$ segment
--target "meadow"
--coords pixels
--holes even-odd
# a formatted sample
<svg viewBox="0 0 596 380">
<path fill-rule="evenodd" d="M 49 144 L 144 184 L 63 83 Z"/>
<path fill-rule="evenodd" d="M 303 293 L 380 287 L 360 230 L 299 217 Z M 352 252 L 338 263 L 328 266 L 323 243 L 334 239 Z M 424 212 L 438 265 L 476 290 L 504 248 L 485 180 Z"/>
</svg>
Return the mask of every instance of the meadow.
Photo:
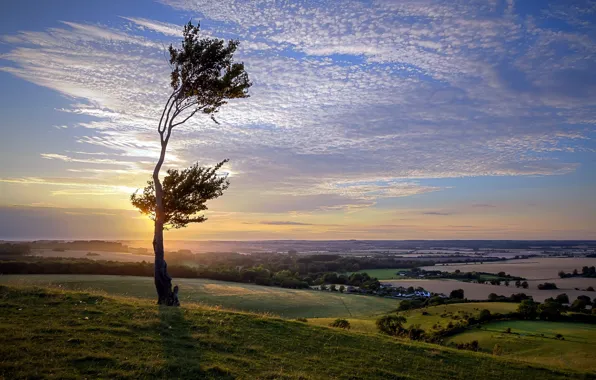
<svg viewBox="0 0 596 380">
<path fill-rule="evenodd" d="M 419 309 L 399 312 L 399 314 L 407 318 L 407 323 L 403 326 L 408 328 L 417 324 L 426 331 L 430 331 L 434 324 L 439 323 L 444 327 L 451 321 L 457 322 L 453 317 L 459 318 L 465 313 L 472 315 L 478 315 L 480 310 L 487 309 L 493 313 L 507 313 L 515 311 L 518 305 L 517 303 L 485 302 L 477 303 L 465 303 L 435 306 Z M 377 318 L 373 317 L 364 317 L 362 318 L 345 318 L 351 323 L 351 330 L 369 334 L 378 332 L 375 322 Z M 308 319 L 309 323 L 322 326 L 328 326 L 335 318 L 316 318 L 314 319 Z M 449 316 L 444 315 L 449 314 Z"/>
<path fill-rule="evenodd" d="M 247 313 L 231 312 L 190 304 L 177 308 L 159 307 L 149 300 L 104 296 L 92 293 L 0 286 L 0 378 L 54 378 L 67 379 L 90 378 L 190 378 L 213 379 L 434 379 L 569 379 L 587 376 L 585 372 L 567 370 L 546 365 L 531 365 L 486 354 L 463 351 L 422 343 L 401 341 L 387 336 L 361 334 Z"/>
<path fill-rule="evenodd" d="M 371 277 L 375 277 L 380 281 L 394 279 L 398 279 L 403 278 L 396 273 L 400 271 L 405 271 L 409 269 L 400 269 L 384 268 L 382 269 L 370 269 L 360 270 L 355 273 L 367 273 Z"/>
<path fill-rule="evenodd" d="M 464 343 L 477 340 L 481 349 L 491 353 L 497 344 L 502 351 L 502 356 L 534 363 L 555 365 L 559 367 L 579 369 L 589 371 L 596 371 L 596 325 L 572 323 L 535 321 L 498 321 L 485 324 L 479 329 L 473 328 L 447 339 L 445 343 Z M 557 334 L 561 334 L 564 340 L 555 338 Z M 511 328 L 511 333 L 506 333 L 507 328 Z"/>
<path fill-rule="evenodd" d="M 153 261 L 153 256 L 140 255 L 124 252 L 98 251 L 94 250 L 74 250 L 54 251 L 50 249 L 33 249 L 30 255 L 48 258 L 82 258 L 96 260 L 121 261 L 126 262 L 130 262 Z M 90 252 L 96 255 L 91 256 L 87 255 Z"/>
<path fill-rule="evenodd" d="M 219 306 L 223 308 L 260 313 L 270 313 L 284 318 L 347 317 L 358 317 L 382 314 L 397 308 L 400 301 L 385 298 L 351 294 L 342 294 L 338 292 L 326 292 L 311 290 L 298 290 L 239 283 L 200 279 L 175 279 L 174 283 L 180 286 L 180 298 L 182 303 L 196 302 L 211 306 Z M 153 279 L 148 277 L 88 275 L 1 275 L 0 284 L 49 285 L 66 289 L 102 291 L 106 294 L 153 299 L 156 297 Z"/>
</svg>

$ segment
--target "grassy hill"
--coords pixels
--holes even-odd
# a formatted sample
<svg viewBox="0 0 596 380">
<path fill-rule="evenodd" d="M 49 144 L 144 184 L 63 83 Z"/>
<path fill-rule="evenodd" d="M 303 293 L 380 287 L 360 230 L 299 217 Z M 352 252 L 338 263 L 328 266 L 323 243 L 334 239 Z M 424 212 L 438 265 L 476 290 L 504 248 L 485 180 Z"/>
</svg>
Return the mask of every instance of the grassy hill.
<svg viewBox="0 0 596 380">
<path fill-rule="evenodd" d="M 220 306 L 230 309 L 262 313 L 270 313 L 287 318 L 342 317 L 361 317 L 381 314 L 398 308 L 399 301 L 386 298 L 308 290 L 298 290 L 201 279 L 175 279 L 174 283 L 179 285 L 181 290 L 181 303 L 198 302 L 211 306 Z M 127 276 L 81 275 L 2 275 L 0 279 L 0 284 L 42 285 L 51 285 L 73 290 L 97 290 L 116 295 L 146 298 L 153 300 L 156 296 L 152 278 Z"/>
<path fill-rule="evenodd" d="M 481 329 L 474 328 L 452 337 L 446 342 L 460 343 L 478 340 L 481 349 L 491 352 L 497 343 L 501 348 L 504 356 L 536 363 L 548 363 L 562 367 L 596 371 L 596 326 L 587 324 L 537 321 L 498 321 L 483 325 Z M 556 339 L 556 334 L 561 334 L 564 340 Z M 511 328 L 511 333 L 506 333 L 507 328 Z"/>
<path fill-rule="evenodd" d="M 146 300 L 106 297 L 95 294 L 65 291 L 0 286 L 0 378 L 176 378 L 267 379 L 431 379 L 528 379 L 595 378 L 590 375 L 531 365 L 482 354 L 454 350 L 421 343 L 405 343 L 383 336 L 347 332 L 253 314 L 223 311 L 190 304 L 180 308 L 160 308 Z"/>
<path fill-rule="evenodd" d="M 406 327 L 419 324 L 422 329 L 429 331 L 437 322 L 446 327 L 450 321 L 456 322 L 465 312 L 471 315 L 478 315 L 480 310 L 487 309 L 494 313 L 507 313 L 515 311 L 518 305 L 514 303 L 490 302 L 480 302 L 476 303 L 462 303 L 446 305 L 433 306 L 422 309 L 416 309 L 399 313 L 407 318 Z M 351 325 L 351 330 L 366 333 L 377 333 L 377 328 L 375 322 L 378 317 L 374 316 L 366 316 L 362 317 L 347 318 Z M 322 326 L 328 326 L 335 318 L 319 318 L 309 319 L 310 323 Z"/>
</svg>

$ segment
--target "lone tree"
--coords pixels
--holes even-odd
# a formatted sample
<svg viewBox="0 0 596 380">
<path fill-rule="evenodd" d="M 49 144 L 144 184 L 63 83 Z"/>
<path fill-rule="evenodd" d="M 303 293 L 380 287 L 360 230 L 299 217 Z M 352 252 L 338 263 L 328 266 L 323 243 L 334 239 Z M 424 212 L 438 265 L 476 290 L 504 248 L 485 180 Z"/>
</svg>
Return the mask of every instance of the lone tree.
<svg viewBox="0 0 596 380">
<path fill-rule="evenodd" d="M 235 40 L 225 41 L 217 39 L 199 37 L 200 26 L 189 23 L 183 28 L 183 40 L 180 47 L 169 46 L 171 73 L 171 93 L 163 109 L 157 128 L 160 137 L 161 151 L 150 181 L 142 194 L 132 194 L 131 199 L 134 206 L 154 220 L 154 235 L 153 244 L 155 256 L 154 278 L 159 304 L 172 306 L 178 304 L 176 288 L 173 292 L 164 255 L 164 247 L 163 234 L 164 228 L 181 228 L 190 223 L 202 223 L 207 219 L 198 213 L 207 209 L 205 205 L 206 201 L 221 196 L 229 184 L 226 178 L 217 175 L 217 171 L 227 160 L 223 161 L 211 168 L 203 168 L 195 165 L 183 171 L 169 170 L 162 185 L 159 178 L 160 170 L 164 162 L 167 146 L 174 128 L 184 123 L 198 113 L 210 116 L 213 121 L 217 123 L 214 116 L 229 99 L 248 97 L 248 90 L 251 85 L 243 63 L 234 63 L 233 56 L 239 43 Z"/>
</svg>

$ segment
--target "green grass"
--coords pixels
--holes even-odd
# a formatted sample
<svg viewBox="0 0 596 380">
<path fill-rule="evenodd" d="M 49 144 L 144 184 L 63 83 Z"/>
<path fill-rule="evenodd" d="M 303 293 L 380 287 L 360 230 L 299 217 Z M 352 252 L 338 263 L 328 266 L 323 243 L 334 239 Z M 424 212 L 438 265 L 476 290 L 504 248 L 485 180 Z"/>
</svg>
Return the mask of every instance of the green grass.
<svg viewBox="0 0 596 380">
<path fill-rule="evenodd" d="M 427 331 L 431 331 L 433 324 L 439 323 L 444 329 L 451 320 L 454 323 L 466 313 L 470 315 L 478 315 L 482 309 L 487 309 L 492 313 L 506 313 L 513 312 L 518 308 L 518 303 L 488 302 L 480 302 L 478 303 L 462 303 L 436 306 L 402 312 L 400 314 L 407 318 L 407 325 L 420 324 L 421 328 Z M 423 311 L 429 314 L 423 316 Z"/>
<path fill-rule="evenodd" d="M 389 269 L 385 268 L 386 269 L 371 269 L 361 270 L 356 273 L 367 273 L 371 277 L 375 277 L 380 281 L 384 280 L 397 279 L 403 279 L 404 277 L 398 275 L 397 272 L 410 270 L 408 269 L 392 269 L 394 268 Z"/>
<path fill-rule="evenodd" d="M 494 313 L 506 313 L 515 311 L 519 304 L 513 303 L 483 302 L 481 303 L 464 303 L 436 306 L 402 312 L 399 313 L 407 318 L 406 328 L 412 325 L 419 324 L 426 331 L 432 331 L 432 327 L 437 323 L 441 324 L 444 329 L 450 321 L 457 322 L 457 316 L 461 317 L 465 313 L 472 315 L 478 315 L 481 309 L 487 309 Z M 377 328 L 375 323 L 379 315 L 356 318 L 347 318 L 351 325 L 351 330 L 364 333 L 377 333 Z M 316 318 L 314 319 L 309 319 L 309 323 L 321 326 L 328 326 L 335 318 Z M 422 315 L 423 311 L 429 315 Z"/>
<path fill-rule="evenodd" d="M 181 303 L 198 302 L 213 306 L 220 306 L 227 309 L 264 313 L 270 313 L 287 318 L 342 317 L 359 317 L 382 314 L 398 307 L 400 301 L 378 297 L 307 290 L 296 290 L 237 283 L 198 279 L 175 279 L 173 283 L 180 284 Z M 61 286 L 67 289 L 84 290 L 100 290 L 109 294 L 156 299 L 153 278 L 126 276 L 80 275 L 2 275 L 0 279 L 0 284 L 20 284 Z"/>
<path fill-rule="evenodd" d="M 180 308 L 160 308 L 148 300 L 104 297 L 100 295 L 76 292 L 0 286 L 0 378 L 10 379 L 29 378 L 77 379 L 84 378 L 135 378 L 302 379 L 522 379 L 550 379 L 577 378 L 586 374 L 543 366 L 536 366 L 482 354 L 460 351 L 422 343 L 405 343 L 385 336 L 360 334 L 246 313 L 235 313 L 188 304 Z"/>
<path fill-rule="evenodd" d="M 448 339 L 446 343 L 463 343 L 478 340 L 481 349 L 491 352 L 496 344 L 500 346 L 505 357 L 514 358 L 534 363 L 555 365 L 564 368 L 574 368 L 592 371 L 596 371 L 596 326 L 586 324 L 538 321 L 499 321 L 483 325 L 481 329 L 473 328 Z M 555 334 L 563 334 L 564 340 L 555 339 Z M 511 334 L 505 333 L 506 328 L 511 328 Z"/>
</svg>

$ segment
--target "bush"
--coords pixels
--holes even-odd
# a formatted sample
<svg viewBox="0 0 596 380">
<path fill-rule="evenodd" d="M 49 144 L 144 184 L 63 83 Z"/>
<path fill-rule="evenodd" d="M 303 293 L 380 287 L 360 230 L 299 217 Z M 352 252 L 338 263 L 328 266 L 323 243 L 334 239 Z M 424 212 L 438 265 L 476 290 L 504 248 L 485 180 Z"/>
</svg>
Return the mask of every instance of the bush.
<svg viewBox="0 0 596 380">
<path fill-rule="evenodd" d="M 406 330 L 402 327 L 407 321 L 405 317 L 398 315 L 387 315 L 380 318 L 376 321 L 376 325 L 380 332 L 393 336 L 397 336 L 403 334 Z"/>
<path fill-rule="evenodd" d="M 542 284 L 540 284 L 538 285 L 538 289 L 541 290 L 549 290 L 558 289 L 555 283 L 550 283 L 546 282 Z"/>
<path fill-rule="evenodd" d="M 456 290 L 452 290 L 449 297 L 455 299 L 463 299 L 464 297 L 464 293 L 463 289 L 454 289 Z"/>
<path fill-rule="evenodd" d="M 411 340 L 421 340 L 426 332 L 424 330 L 420 328 L 420 325 L 414 325 L 413 327 L 412 325 L 408 331 L 408 338 Z"/>
<path fill-rule="evenodd" d="M 536 318 L 538 314 L 538 304 L 536 303 L 532 300 L 523 300 L 519 305 L 517 311 L 522 319 L 532 320 L 536 319 Z"/>
<path fill-rule="evenodd" d="M 332 327 L 345 329 L 349 330 L 351 326 L 350 325 L 349 321 L 345 319 L 338 318 L 329 325 L 330 326 Z"/>
<path fill-rule="evenodd" d="M 478 320 L 481 322 L 489 321 L 491 318 L 491 314 L 489 310 L 488 309 L 484 309 L 479 313 Z"/>
<path fill-rule="evenodd" d="M 474 341 L 466 343 L 461 343 L 456 345 L 457 349 L 464 350 L 479 351 L 479 344 L 477 340 L 474 340 Z"/>
</svg>

